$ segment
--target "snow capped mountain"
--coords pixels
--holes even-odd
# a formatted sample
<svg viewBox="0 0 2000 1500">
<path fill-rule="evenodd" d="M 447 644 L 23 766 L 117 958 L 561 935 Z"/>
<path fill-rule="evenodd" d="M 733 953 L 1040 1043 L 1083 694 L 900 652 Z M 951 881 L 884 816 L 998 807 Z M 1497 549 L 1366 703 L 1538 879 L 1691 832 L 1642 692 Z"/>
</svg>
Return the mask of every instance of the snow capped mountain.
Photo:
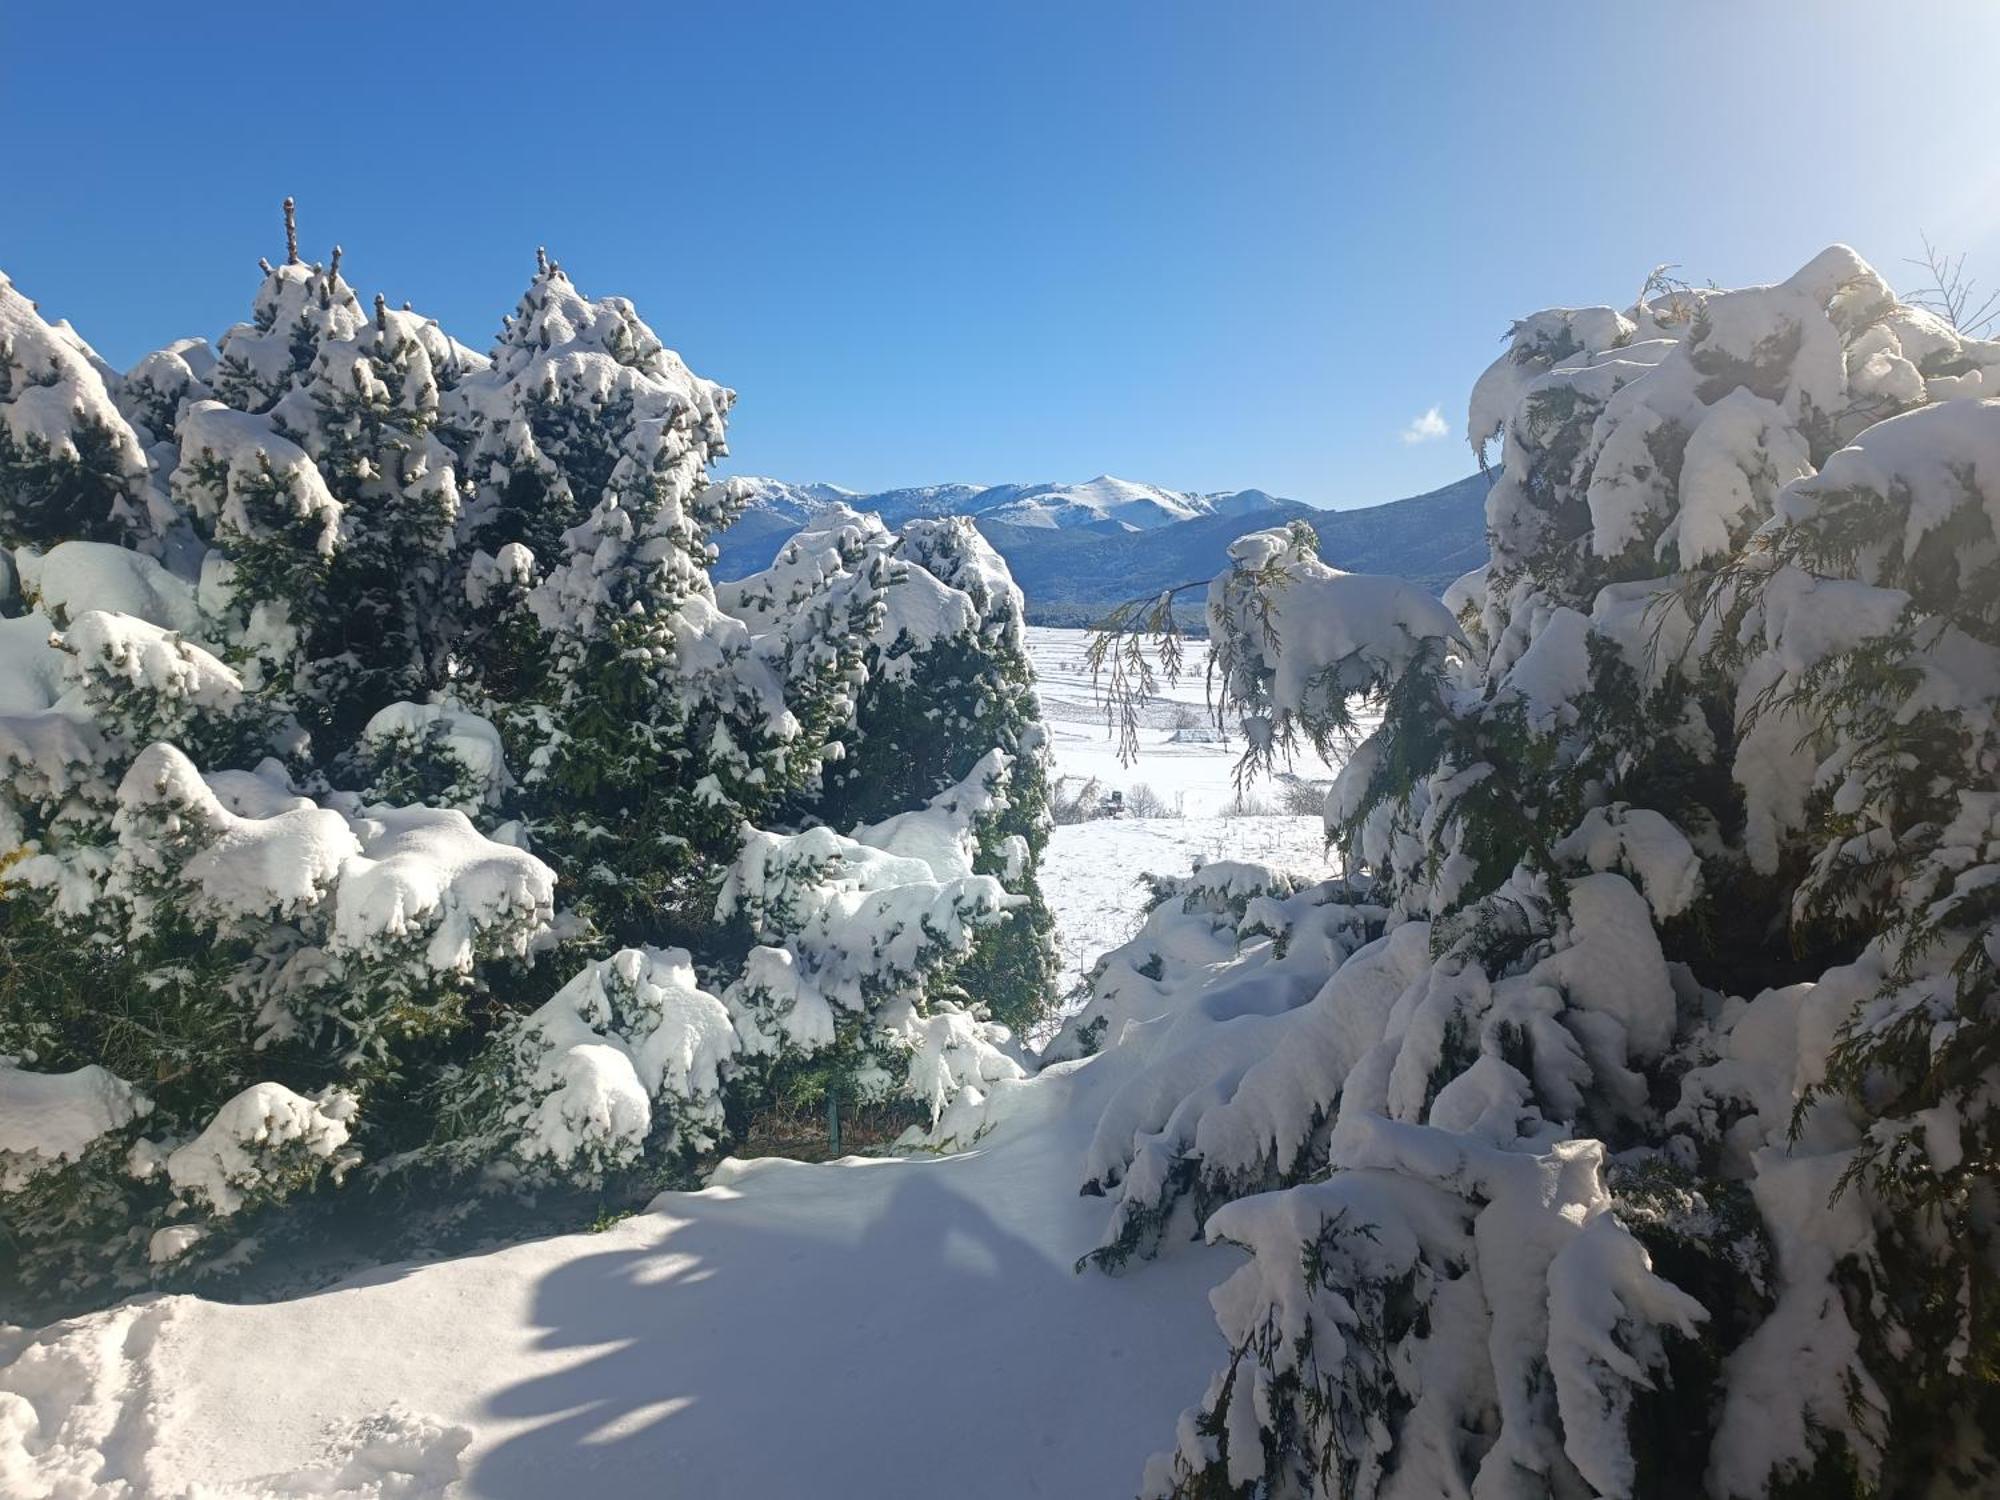
<svg viewBox="0 0 2000 1500">
<path fill-rule="evenodd" d="M 1343 511 L 1324 511 L 1256 489 L 1209 493 L 1181 492 L 1104 476 L 1079 484 L 996 485 L 944 484 L 864 494 L 827 484 L 795 485 L 772 479 L 747 480 L 757 497 L 736 524 L 718 536 L 717 579 L 735 579 L 769 566 L 777 551 L 821 506 L 836 501 L 880 515 L 892 528 L 922 517 L 967 515 L 1004 559 L 1025 594 L 1031 624 L 1086 624 L 1126 598 L 1221 570 L 1231 541 L 1246 532 L 1305 518 L 1315 527 L 1327 561 L 1346 570 L 1391 574 L 1436 593 L 1485 557 L 1485 477 L 1476 474 L 1424 495 Z"/>
<path fill-rule="evenodd" d="M 864 498 L 858 492 L 825 482 L 816 482 L 799 485 L 768 477 L 744 476 L 739 482 L 749 487 L 752 495 L 750 510 L 764 512 L 800 525 L 821 509 L 836 503 L 853 503 Z"/>
<path fill-rule="evenodd" d="M 1126 531 L 1146 530 L 1215 512 L 1210 498 L 1101 475 L 1080 485 L 1001 486 L 982 495 L 978 514 L 1012 525 L 1051 529 L 1087 528 Z"/>
<path fill-rule="evenodd" d="M 836 501 L 877 513 L 892 526 L 920 517 L 964 515 L 1018 527 L 1048 530 L 1087 530 L 1105 533 L 1145 531 L 1204 516 L 1249 514 L 1282 503 L 1261 490 L 1203 493 L 1175 491 L 1106 474 L 1078 484 L 1054 483 L 983 485 L 948 483 L 864 494 L 826 483 L 796 485 L 770 478 L 745 477 L 758 496 L 753 505 L 802 523 L 818 507 Z"/>
</svg>

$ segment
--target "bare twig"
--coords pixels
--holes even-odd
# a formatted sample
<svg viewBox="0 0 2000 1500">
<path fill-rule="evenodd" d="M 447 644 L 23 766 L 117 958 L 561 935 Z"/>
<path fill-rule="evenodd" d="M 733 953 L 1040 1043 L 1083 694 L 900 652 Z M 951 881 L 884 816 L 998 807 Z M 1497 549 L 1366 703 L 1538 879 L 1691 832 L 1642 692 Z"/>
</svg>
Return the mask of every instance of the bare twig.
<svg viewBox="0 0 2000 1500">
<path fill-rule="evenodd" d="M 1906 259 L 1906 263 L 1924 271 L 1930 283 L 1909 295 L 1907 300 L 1947 320 L 1958 332 L 1974 337 L 1986 337 L 2000 320 L 2000 290 L 1980 298 L 1978 283 L 1964 274 L 1965 255 L 1952 256 L 1939 250 L 1927 236 L 1922 234 L 1923 257 Z"/>
</svg>

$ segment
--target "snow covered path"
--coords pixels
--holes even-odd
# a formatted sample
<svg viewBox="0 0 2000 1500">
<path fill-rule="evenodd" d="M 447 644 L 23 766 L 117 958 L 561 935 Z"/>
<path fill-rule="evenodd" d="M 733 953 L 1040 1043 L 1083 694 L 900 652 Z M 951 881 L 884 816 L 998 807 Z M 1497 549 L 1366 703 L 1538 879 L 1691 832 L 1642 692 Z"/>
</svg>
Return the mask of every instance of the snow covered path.
<svg viewBox="0 0 2000 1500">
<path fill-rule="evenodd" d="M 983 1148 L 951 1158 L 807 1165 L 770 1159 L 727 1167 L 708 1191 L 673 1195 L 601 1234 L 566 1236 L 445 1263 L 384 1268 L 319 1294 L 267 1305 L 225 1305 L 185 1296 L 143 1300 L 50 1329 L 0 1373 L 0 1492 L 12 1495 L 285 1495 L 648 1496 L 1094 1497 L 1130 1494 L 1148 1455 L 1170 1443 L 1175 1414 L 1198 1395 L 1222 1350 L 1204 1293 L 1236 1264 L 1234 1252 L 1190 1246 L 1121 1278 L 1070 1269 L 1102 1232 L 1107 1202 L 1075 1193 L 1087 1135 L 1124 1063 L 1116 1053 L 1042 1074 Z"/>
</svg>

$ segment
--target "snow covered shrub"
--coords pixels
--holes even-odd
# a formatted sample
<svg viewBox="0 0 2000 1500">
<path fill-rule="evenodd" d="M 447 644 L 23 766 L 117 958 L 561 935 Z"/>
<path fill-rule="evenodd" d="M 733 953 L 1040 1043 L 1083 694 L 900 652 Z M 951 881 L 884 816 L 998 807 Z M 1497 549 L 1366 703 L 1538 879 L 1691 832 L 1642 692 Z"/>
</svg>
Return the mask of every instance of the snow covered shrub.
<svg viewBox="0 0 2000 1500">
<path fill-rule="evenodd" d="M 980 806 L 970 828 L 970 871 L 995 878 L 1026 899 L 972 935 L 970 950 L 953 963 L 950 984 L 1018 1034 L 1042 1017 L 1055 989 L 1053 923 L 1035 877 L 1051 821 L 1047 751 L 1025 646 L 1023 599 L 1000 558 L 966 518 L 919 519 L 890 534 L 876 518 L 834 507 L 787 544 L 769 570 L 720 589 L 724 607 L 757 627 L 786 628 L 786 675 L 791 680 L 828 667 L 826 642 L 842 640 L 844 619 L 862 647 L 842 715 L 841 749 L 820 766 L 820 784 L 793 807 L 834 827 L 864 827 L 976 785 Z"/>
<path fill-rule="evenodd" d="M 625 949 L 579 973 L 550 1000 L 505 1032 L 469 1109 L 490 1112 L 482 1130 L 463 1130 L 457 1142 L 460 1151 L 485 1151 L 496 1136 L 527 1162 L 601 1173 L 630 1165 L 645 1151 L 700 1150 L 715 1143 L 723 1125 L 722 1066 L 740 1047 L 729 1012 L 718 998 L 699 988 L 686 950 Z"/>
<path fill-rule="evenodd" d="M 1307 780 L 1288 773 L 1279 777 L 1277 789 L 1279 809 L 1282 813 L 1292 816 L 1320 816 L 1332 783 Z"/>
<path fill-rule="evenodd" d="M 1675 289 L 1627 309 L 1557 309 L 1523 320 L 1471 398 L 1470 439 L 1503 445 L 1487 504 L 1492 560 L 1437 602 L 1391 581 L 1335 573 L 1293 532 L 1245 537 L 1208 594 L 1216 661 L 1257 765 L 1349 731 L 1355 695 L 1378 696 L 1387 716 L 1351 757 L 1325 805 L 1347 878 L 1230 907 L 1170 899 L 1100 971 L 1060 1049 L 1130 1039 L 1146 1053 L 1099 1126 L 1084 1184 L 1117 1200 L 1100 1261 L 1113 1266 L 1195 1226 L 1252 1254 L 1213 1299 L 1231 1354 L 1144 1484 L 1149 1495 L 1387 1496 L 1925 1496 L 1992 1492 L 2000 1330 L 1994 1314 L 2000 836 L 2000 539 L 2000 350 L 1903 301 L 1854 253 L 1836 246 L 1783 283 L 1734 292 Z"/>
<path fill-rule="evenodd" d="M 377 296 L 370 312 L 330 262 L 306 264 L 291 237 L 285 263 L 266 266 L 248 323 L 148 355 L 123 378 L 0 281 L 0 834 L 0 1219 L 13 1275 L 52 1296 L 241 1264 L 287 1227 L 357 1198 L 354 1184 L 482 1189 L 670 1180 L 744 1124 L 780 1070 L 825 1069 L 943 1131 L 1024 1066 L 1005 1024 L 1038 1016 L 1051 970 L 1048 917 L 1032 881 L 1046 823 L 1044 753 L 1020 637 L 1020 600 L 997 557 L 967 528 L 928 522 L 899 537 L 852 515 L 823 562 L 805 551 L 718 596 L 707 535 L 741 506 L 739 486 L 709 483 L 732 393 L 691 373 L 622 299 L 588 300 L 546 257 L 489 358 Z"/>
<path fill-rule="evenodd" d="M 38 544 L 73 536 L 107 540 L 146 538 L 143 484 L 147 463 L 134 432 L 119 414 L 110 393 L 116 377 L 64 321 L 50 326 L 4 276 L 0 276 L 0 497 L 0 545 Z"/>
</svg>

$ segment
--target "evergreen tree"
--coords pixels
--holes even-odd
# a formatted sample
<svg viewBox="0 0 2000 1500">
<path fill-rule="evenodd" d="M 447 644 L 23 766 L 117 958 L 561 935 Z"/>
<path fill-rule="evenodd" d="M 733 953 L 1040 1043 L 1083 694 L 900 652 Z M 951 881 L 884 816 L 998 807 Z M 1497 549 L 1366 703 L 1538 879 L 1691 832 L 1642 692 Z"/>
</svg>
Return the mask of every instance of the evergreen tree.
<svg viewBox="0 0 2000 1500">
<path fill-rule="evenodd" d="M 265 413 L 307 378 L 324 343 L 353 339 L 367 323 L 367 315 L 353 290 L 340 275 L 341 250 L 336 245 L 328 265 L 301 261 L 292 199 L 284 203 L 287 254 L 282 265 L 260 262 L 265 277 L 254 299 L 251 322 L 232 326 L 218 342 L 216 369 L 208 381 L 216 397 L 233 409 L 254 414 Z"/>
<path fill-rule="evenodd" d="M 468 601 L 477 611 L 473 690 L 489 707 L 521 772 L 521 807 L 533 837 L 561 869 L 575 909 L 603 933 L 627 943 L 662 937 L 686 942 L 709 923 L 712 863 L 733 853 L 739 825 L 766 807 L 791 775 L 790 745 L 799 732 L 778 683 L 752 654 L 747 629 L 717 609 L 707 573 L 707 530 L 730 519 L 727 489 L 706 484 L 706 464 L 725 453 L 722 421 L 733 394 L 693 375 L 620 298 L 588 302 L 547 258 L 504 331 L 491 367 L 466 379 L 458 389 L 481 489 L 467 527 L 474 550 L 466 579 Z"/>
<path fill-rule="evenodd" d="M 389 308 L 378 294 L 373 320 L 351 339 L 323 341 L 301 383 L 273 408 L 282 429 L 297 436 L 341 505 L 340 535 L 312 613 L 302 619 L 297 693 L 312 730 L 332 744 L 348 744 L 381 704 L 421 698 L 445 681 L 449 643 L 443 593 L 460 506 L 456 455 L 438 433 L 442 399 L 459 377 L 478 363 L 444 337 L 434 323 Z"/>
<path fill-rule="evenodd" d="M 1436 603 L 1399 584 L 1326 569 L 1305 536 L 1244 537 L 1208 597 L 1225 705 L 1241 715 L 1254 760 L 1353 731 L 1357 694 L 1386 709 L 1332 789 L 1326 819 L 1349 873 L 1313 887 L 1240 866 L 1165 884 L 1145 931 L 1105 962 L 1054 1055 L 1074 1055 L 1175 995 L 1153 1065 L 1123 1090 L 1092 1143 L 1085 1188 L 1116 1200 L 1098 1262 L 1113 1269 L 1198 1225 L 1253 1257 L 1214 1297 L 1230 1357 L 1145 1483 L 1156 1495 L 1919 1496 L 1985 1493 L 2000 1474 L 1987 1434 L 1996 1391 L 1991 1149 L 1996 1122 L 1991 821 L 2000 636 L 1995 634 L 2000 346 L 1960 335 L 1839 246 L 1779 285 L 1722 293 L 1654 283 L 1632 309 L 1559 309 L 1524 320 L 1472 396 L 1470 436 L 1503 444 L 1487 507 L 1493 560 Z M 1187 961 L 1207 943 L 1236 950 L 1221 969 Z"/>
</svg>

